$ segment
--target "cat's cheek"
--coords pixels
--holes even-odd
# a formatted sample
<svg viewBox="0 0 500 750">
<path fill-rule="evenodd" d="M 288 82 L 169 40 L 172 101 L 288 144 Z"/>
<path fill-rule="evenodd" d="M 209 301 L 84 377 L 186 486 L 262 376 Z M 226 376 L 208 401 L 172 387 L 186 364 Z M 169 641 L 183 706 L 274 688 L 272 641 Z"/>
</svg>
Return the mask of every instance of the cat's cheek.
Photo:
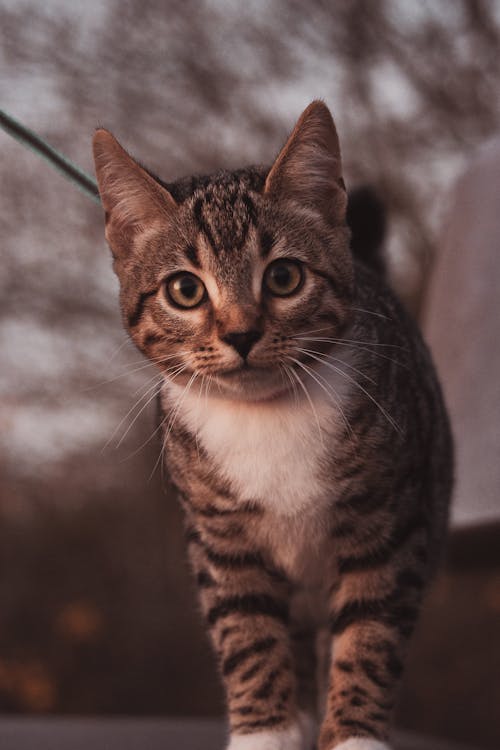
<svg viewBox="0 0 500 750">
<path fill-rule="evenodd" d="M 368 738 L 351 738 L 332 747 L 331 750 L 392 750 L 386 743 L 376 740 Z"/>
<path fill-rule="evenodd" d="M 304 750 L 302 730 L 297 722 L 284 729 L 261 731 L 243 735 L 233 735 L 230 740 L 226 750 Z"/>
</svg>

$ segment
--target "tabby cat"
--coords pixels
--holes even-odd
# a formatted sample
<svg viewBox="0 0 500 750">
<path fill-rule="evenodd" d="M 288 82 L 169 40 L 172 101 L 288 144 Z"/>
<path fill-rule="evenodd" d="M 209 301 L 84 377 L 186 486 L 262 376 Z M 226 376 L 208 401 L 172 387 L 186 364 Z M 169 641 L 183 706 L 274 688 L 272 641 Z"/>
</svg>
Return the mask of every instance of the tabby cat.
<svg viewBox="0 0 500 750">
<path fill-rule="evenodd" d="M 231 750 L 306 750 L 317 744 L 320 750 L 386 750 L 393 708 L 407 644 L 417 618 L 422 594 L 443 544 L 452 479 L 452 447 L 447 417 L 430 356 L 414 324 L 375 272 L 352 256 L 346 216 L 347 202 L 336 130 L 327 105 L 317 100 L 305 110 L 270 170 L 253 167 L 165 183 L 135 162 L 107 130 L 97 129 L 94 140 L 95 167 L 106 218 L 106 235 L 120 282 L 124 323 L 137 347 L 163 372 L 161 399 L 164 459 L 185 512 L 188 552 L 227 697 Z"/>
</svg>

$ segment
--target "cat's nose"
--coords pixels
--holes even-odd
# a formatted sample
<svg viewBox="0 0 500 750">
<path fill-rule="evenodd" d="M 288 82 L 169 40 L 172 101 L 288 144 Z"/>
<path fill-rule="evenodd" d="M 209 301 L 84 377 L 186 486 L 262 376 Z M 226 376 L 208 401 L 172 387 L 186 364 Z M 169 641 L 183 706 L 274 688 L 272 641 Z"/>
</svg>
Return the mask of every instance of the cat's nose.
<svg viewBox="0 0 500 750">
<path fill-rule="evenodd" d="M 242 332 L 231 332 L 225 335 L 222 340 L 234 348 L 244 360 L 247 357 L 252 347 L 262 336 L 261 332 L 256 330 L 250 330 Z"/>
</svg>

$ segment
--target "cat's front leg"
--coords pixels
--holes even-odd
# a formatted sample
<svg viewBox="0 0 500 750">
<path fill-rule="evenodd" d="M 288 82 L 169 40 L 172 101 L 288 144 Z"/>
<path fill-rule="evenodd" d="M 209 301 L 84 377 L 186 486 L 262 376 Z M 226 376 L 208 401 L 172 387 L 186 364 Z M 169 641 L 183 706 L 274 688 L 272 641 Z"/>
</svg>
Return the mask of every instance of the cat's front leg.
<svg viewBox="0 0 500 750">
<path fill-rule="evenodd" d="M 332 659 L 325 715 L 320 734 L 319 750 L 388 750 L 387 740 L 395 693 L 402 666 L 399 640 L 390 627 L 371 621 L 339 623 L 339 631 L 334 624 L 334 638 L 332 646 Z M 359 615 L 361 621 L 366 615 L 361 616 L 364 602 L 349 608 L 349 618 Z M 343 616 L 348 612 L 340 610 Z"/>
<path fill-rule="evenodd" d="M 288 584 L 264 562 L 262 555 L 243 535 L 230 533 L 241 526 L 235 512 L 234 518 L 212 519 L 203 523 L 198 522 L 188 533 L 189 553 L 198 583 L 200 599 L 214 649 L 217 655 L 226 695 L 230 733 L 229 750 L 306 750 L 302 739 L 303 731 L 297 707 L 296 685 L 288 626 Z"/>
<path fill-rule="evenodd" d="M 423 559 L 425 555 L 425 529 L 420 521 L 410 519 L 396 528 L 391 538 L 373 541 L 375 536 L 370 536 L 370 548 L 367 552 L 360 548 L 338 557 L 340 577 L 332 595 L 331 612 L 332 654 L 325 715 L 320 733 L 319 750 L 389 750 L 388 739 L 393 709 L 403 669 L 403 662 L 408 640 L 417 618 L 425 575 Z"/>
</svg>

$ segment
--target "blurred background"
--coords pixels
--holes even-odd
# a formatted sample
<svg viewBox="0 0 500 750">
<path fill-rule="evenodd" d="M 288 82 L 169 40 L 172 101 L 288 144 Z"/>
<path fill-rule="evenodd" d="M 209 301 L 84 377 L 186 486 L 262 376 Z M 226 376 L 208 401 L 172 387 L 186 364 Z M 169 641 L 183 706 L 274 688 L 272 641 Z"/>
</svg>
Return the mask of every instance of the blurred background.
<svg viewBox="0 0 500 750">
<path fill-rule="evenodd" d="M 500 3 L 486 0 L 308 0 L 246 0 L 130 0 L 71 2 L 67 0 L 0 0 L 0 105 L 91 173 L 91 136 L 96 125 L 108 127 L 135 156 L 167 181 L 189 173 L 271 161 L 303 108 L 315 97 L 327 100 L 338 125 L 348 186 L 372 184 L 388 206 L 389 232 L 386 250 L 391 278 L 408 307 L 424 325 L 436 355 L 456 419 L 460 483 L 447 562 L 430 595 L 412 650 L 398 717 L 400 726 L 493 749 L 500 745 L 500 541 L 497 461 L 489 461 L 487 497 L 464 479 L 467 439 L 484 431 L 481 420 L 470 424 L 459 409 L 480 391 L 485 374 L 500 383 L 500 371 L 490 366 L 500 338 L 498 304 L 478 312 L 468 340 L 483 342 L 483 370 L 471 365 L 469 382 L 456 385 L 464 348 L 454 313 L 465 315 L 484 298 L 481 278 L 498 279 L 500 262 L 457 266 L 452 252 L 462 241 L 463 259 L 475 251 L 462 240 L 475 218 L 460 230 L 447 229 L 464 202 L 471 207 L 467 177 L 452 188 L 471 162 L 491 163 L 483 148 L 499 134 Z M 221 714 L 221 691 L 198 613 L 184 555 L 179 510 L 161 485 L 151 386 L 154 372 L 127 341 L 118 313 L 117 286 L 104 238 L 101 210 L 34 155 L 0 132 L 0 701 L 1 713 Z M 475 175 L 489 199 L 500 194 L 500 182 L 485 180 L 477 169 Z M 494 422 L 486 445 L 499 449 L 498 422 Z M 484 452 L 476 444 L 468 465 L 478 467 Z M 483 414 L 490 423 L 500 398 L 496 399 Z M 483 241 L 498 250 L 498 234 Z"/>
</svg>

